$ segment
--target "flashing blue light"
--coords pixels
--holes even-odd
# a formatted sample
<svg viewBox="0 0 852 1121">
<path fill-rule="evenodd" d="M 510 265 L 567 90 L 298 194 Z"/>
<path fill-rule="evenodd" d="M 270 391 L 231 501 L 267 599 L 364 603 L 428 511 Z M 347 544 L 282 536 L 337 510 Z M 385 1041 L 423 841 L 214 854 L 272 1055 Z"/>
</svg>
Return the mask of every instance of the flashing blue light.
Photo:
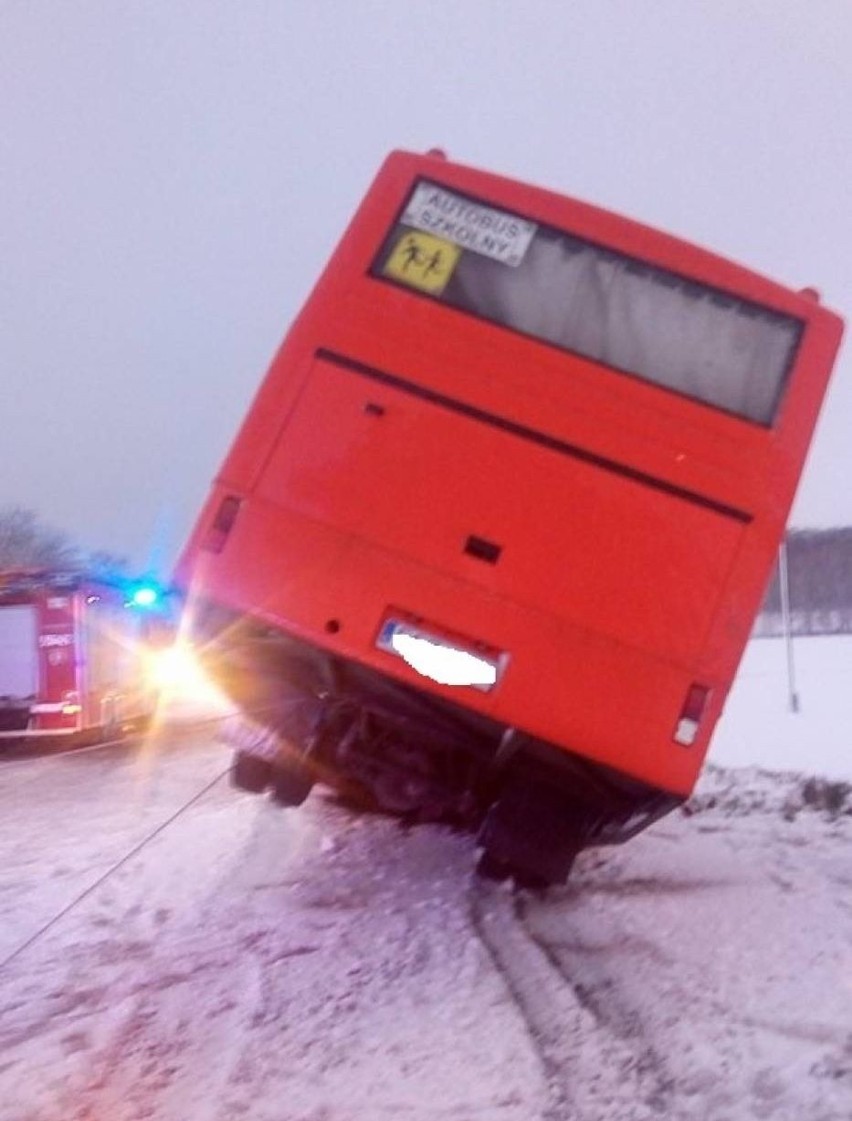
<svg viewBox="0 0 852 1121">
<path fill-rule="evenodd" d="M 133 606 L 144 607 L 151 607 L 156 603 L 159 597 L 158 591 L 150 586 L 146 585 L 137 588 L 133 593 L 130 601 Z"/>
</svg>

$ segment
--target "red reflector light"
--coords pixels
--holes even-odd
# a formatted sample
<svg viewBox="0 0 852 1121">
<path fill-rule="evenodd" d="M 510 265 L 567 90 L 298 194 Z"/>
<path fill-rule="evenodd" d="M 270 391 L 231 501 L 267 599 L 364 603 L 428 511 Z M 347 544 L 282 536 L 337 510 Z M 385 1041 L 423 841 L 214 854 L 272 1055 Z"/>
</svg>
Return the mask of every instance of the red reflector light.
<svg viewBox="0 0 852 1121">
<path fill-rule="evenodd" d="M 212 523 L 204 540 L 202 547 L 207 551 L 218 553 L 222 551 L 235 522 L 241 503 L 241 499 L 231 494 L 222 499 Z"/>
<path fill-rule="evenodd" d="M 688 746 L 692 745 L 696 739 L 700 722 L 704 714 L 711 691 L 709 688 L 694 682 L 688 689 L 685 701 L 674 734 L 674 740 L 681 745 Z"/>
</svg>

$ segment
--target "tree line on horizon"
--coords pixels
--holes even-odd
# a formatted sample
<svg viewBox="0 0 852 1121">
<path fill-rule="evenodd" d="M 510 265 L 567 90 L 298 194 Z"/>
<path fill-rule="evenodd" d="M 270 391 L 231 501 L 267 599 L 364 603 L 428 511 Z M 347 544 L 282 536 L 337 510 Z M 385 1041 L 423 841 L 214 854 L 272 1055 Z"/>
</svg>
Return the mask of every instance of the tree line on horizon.
<svg viewBox="0 0 852 1121">
<path fill-rule="evenodd" d="M 87 551 L 74 542 L 70 535 L 45 523 L 33 510 L 17 505 L 0 506 L 0 571 L 12 569 L 62 569 L 104 572 L 122 572 L 127 566 L 126 559 L 105 550 Z"/>
<path fill-rule="evenodd" d="M 852 526 L 820 530 L 793 529 L 788 532 L 786 542 L 791 631 L 800 634 L 852 633 Z M 780 572 L 776 564 L 755 629 L 757 635 L 778 635 L 783 629 Z"/>
</svg>

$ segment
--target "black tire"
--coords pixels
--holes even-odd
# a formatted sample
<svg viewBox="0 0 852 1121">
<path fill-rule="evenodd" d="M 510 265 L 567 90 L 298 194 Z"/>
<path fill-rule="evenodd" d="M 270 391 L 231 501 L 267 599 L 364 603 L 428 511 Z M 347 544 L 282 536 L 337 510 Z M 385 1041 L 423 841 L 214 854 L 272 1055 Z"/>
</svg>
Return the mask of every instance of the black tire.
<svg viewBox="0 0 852 1121">
<path fill-rule="evenodd" d="M 522 868 L 518 868 L 485 850 L 481 855 L 476 866 L 476 872 L 480 878 L 494 882 L 502 883 L 511 879 L 516 887 L 533 891 L 544 891 L 551 885 L 551 881 L 546 877 Z"/>
<path fill-rule="evenodd" d="M 588 811 L 557 786 L 547 784 L 539 777 L 528 778 L 518 773 L 504 788 L 498 800 L 490 807 L 478 835 L 478 841 L 490 858 L 508 867 L 517 885 L 534 888 L 564 883 L 583 844 Z"/>
<path fill-rule="evenodd" d="M 394 771 L 386 771 L 378 776 L 373 783 L 373 792 L 379 806 L 386 812 L 398 815 L 415 813 L 426 805 L 431 788 L 428 782 L 416 773 L 404 774 Z"/>
<path fill-rule="evenodd" d="M 286 807 L 296 807 L 302 805 L 309 795 L 315 783 L 315 778 L 310 768 L 296 757 L 277 761 L 272 768 L 271 783 L 273 800 L 280 805 Z"/>
<path fill-rule="evenodd" d="M 513 880 L 516 888 L 523 889 L 532 892 L 545 892 L 549 887 L 553 886 L 557 883 L 564 883 L 565 876 L 557 881 L 552 880 L 545 876 L 522 869 L 513 871 Z"/>
<path fill-rule="evenodd" d="M 272 780 L 273 767 L 269 761 L 246 752 L 235 752 L 230 773 L 231 784 L 237 789 L 251 793 L 261 793 L 269 786 Z"/>
<path fill-rule="evenodd" d="M 486 849 L 481 854 L 476 866 L 476 873 L 480 878 L 495 882 L 504 882 L 512 876 L 512 870 L 511 865 L 495 856 Z"/>
</svg>

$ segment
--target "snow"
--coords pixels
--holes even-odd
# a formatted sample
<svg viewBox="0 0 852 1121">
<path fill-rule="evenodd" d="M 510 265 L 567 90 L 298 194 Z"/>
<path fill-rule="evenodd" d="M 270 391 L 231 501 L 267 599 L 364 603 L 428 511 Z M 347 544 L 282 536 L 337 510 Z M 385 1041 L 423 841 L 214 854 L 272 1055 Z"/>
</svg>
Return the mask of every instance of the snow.
<svg viewBox="0 0 852 1121">
<path fill-rule="evenodd" d="M 795 637 L 792 646 L 793 673 L 791 690 L 786 645 L 782 639 L 755 639 L 748 646 L 712 743 L 710 760 L 726 766 L 758 765 L 775 769 L 800 770 L 841 779 L 852 779 L 852 636 Z M 791 711 L 790 691 L 798 695 L 798 712 Z"/>
<path fill-rule="evenodd" d="M 319 790 L 296 812 L 229 789 L 216 728 L 166 727 L 139 750 L 111 749 L 0 763 L 0 964 L 0 1121 L 475 1121 L 625 1121 L 661 1118 L 689 1121 L 850 1121 L 852 1109 L 852 793 L 833 769 L 819 721 L 841 709 L 828 669 L 846 671 L 849 641 L 833 639 L 801 652 L 802 713 L 791 719 L 789 750 L 798 761 L 818 761 L 823 780 L 780 770 L 708 768 L 691 803 L 623 847 L 583 853 L 568 885 L 540 895 L 480 884 L 472 877 L 473 841 L 436 826 L 407 829 L 380 817 L 356 816 Z M 730 700 L 725 732 L 735 753 L 737 728 L 768 731 L 766 713 L 748 713 L 749 678 Z M 766 693 L 769 641 L 753 645 L 744 665 Z M 751 738 L 739 758 L 774 766 L 770 738 Z"/>
</svg>

